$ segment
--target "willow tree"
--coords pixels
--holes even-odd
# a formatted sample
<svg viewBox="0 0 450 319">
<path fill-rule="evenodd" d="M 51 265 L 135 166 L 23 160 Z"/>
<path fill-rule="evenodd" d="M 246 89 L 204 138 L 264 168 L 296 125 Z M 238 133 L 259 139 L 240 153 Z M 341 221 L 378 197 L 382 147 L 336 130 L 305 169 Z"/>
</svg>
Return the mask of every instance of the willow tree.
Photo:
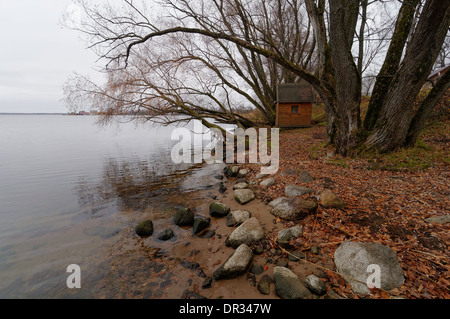
<svg viewBox="0 0 450 319">
<path fill-rule="evenodd" d="M 432 69 L 448 32 L 450 17 L 450 0 L 403 0 L 397 13 L 396 21 L 384 62 L 378 75 L 367 115 L 363 124 L 360 113 L 361 89 L 360 63 L 352 52 L 359 19 L 368 2 L 359 0 L 304 0 L 305 9 L 314 33 L 314 45 L 317 62 L 314 70 L 309 69 L 281 50 L 277 41 L 273 41 L 274 32 L 261 28 L 260 22 L 264 20 L 264 12 L 251 14 L 258 6 L 249 6 L 253 1 L 229 0 L 212 0 L 216 11 L 206 13 L 204 5 L 186 8 L 187 1 L 165 1 L 172 14 L 169 24 L 146 20 L 142 27 L 136 26 L 131 30 L 125 24 L 122 31 L 92 34 L 96 40 L 96 44 L 110 49 L 102 57 L 126 67 L 133 62 L 141 47 L 158 43 L 163 39 L 170 40 L 171 36 L 178 35 L 188 38 L 200 37 L 223 43 L 232 43 L 239 52 L 246 52 L 250 57 L 256 55 L 278 65 L 288 72 L 310 83 L 324 102 L 327 115 L 327 134 L 329 143 L 335 146 L 338 153 L 345 155 L 363 149 L 385 152 L 414 144 L 419 132 L 435 103 L 449 87 L 448 76 L 442 77 L 417 111 L 414 107 L 414 102 Z M 234 29 L 220 27 L 226 22 L 233 21 L 239 18 L 240 28 Z M 257 1 L 263 4 L 277 4 L 275 0 Z M 285 43 L 295 41 L 292 37 L 285 37 Z M 286 4 L 299 2 L 294 0 L 286 0 Z M 284 21 L 282 16 L 274 18 Z M 111 30 L 111 25 L 105 30 Z"/>
<path fill-rule="evenodd" d="M 266 56 L 254 51 L 245 49 L 231 41 L 200 34 L 171 33 L 162 38 L 142 42 L 127 54 L 125 64 L 122 58 L 130 43 L 142 37 L 143 32 L 155 31 L 175 25 L 194 26 L 217 33 L 226 33 L 262 49 L 276 48 L 280 54 L 306 69 L 311 69 L 314 62 L 314 46 L 313 33 L 302 2 L 285 0 L 263 1 L 248 0 L 242 1 L 211 1 L 163 0 L 158 2 L 158 8 L 147 8 L 141 3 L 126 0 L 119 7 L 107 2 L 103 5 L 94 5 L 88 2 L 77 1 L 87 18 L 71 27 L 83 32 L 89 44 L 106 63 L 104 70 L 108 80 L 102 86 L 80 75 L 70 79 L 65 87 L 66 99 L 71 105 L 91 103 L 104 114 L 103 120 L 109 120 L 116 114 L 134 114 L 136 118 L 167 124 L 194 119 L 201 120 L 205 126 L 218 128 L 211 120 L 244 128 L 260 125 L 275 125 L 275 115 L 276 85 L 281 82 L 292 82 L 299 81 L 298 75 L 279 65 Z M 257 109 L 259 116 L 251 118 L 245 115 L 245 111 Z M 156 10 L 161 17 L 150 17 Z"/>
</svg>

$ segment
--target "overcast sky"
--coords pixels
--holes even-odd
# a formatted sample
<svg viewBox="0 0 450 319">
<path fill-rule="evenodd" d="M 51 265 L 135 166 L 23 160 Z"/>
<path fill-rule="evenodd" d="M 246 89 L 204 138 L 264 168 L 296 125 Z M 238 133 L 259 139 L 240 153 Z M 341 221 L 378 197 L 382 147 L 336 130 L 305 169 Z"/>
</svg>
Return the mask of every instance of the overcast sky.
<svg viewBox="0 0 450 319">
<path fill-rule="evenodd" d="M 25 113 L 30 112 L 52 112 L 63 113 L 68 111 L 62 100 L 62 86 L 72 72 L 76 71 L 85 75 L 90 74 L 95 78 L 97 74 L 94 70 L 96 56 L 85 48 L 85 44 L 79 38 L 79 34 L 63 27 L 59 24 L 65 11 L 70 10 L 71 0 L 0 0 L 0 37 L 1 41 L 0 60 L 0 113 L 5 112 Z"/>
</svg>

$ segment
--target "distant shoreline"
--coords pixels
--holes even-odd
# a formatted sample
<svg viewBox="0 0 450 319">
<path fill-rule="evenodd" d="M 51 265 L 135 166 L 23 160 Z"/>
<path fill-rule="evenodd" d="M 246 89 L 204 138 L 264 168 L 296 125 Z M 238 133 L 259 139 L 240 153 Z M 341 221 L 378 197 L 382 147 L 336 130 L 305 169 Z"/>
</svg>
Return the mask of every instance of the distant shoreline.
<svg viewBox="0 0 450 319">
<path fill-rule="evenodd" d="M 69 115 L 66 113 L 6 113 L 0 112 L 0 115 Z"/>
</svg>

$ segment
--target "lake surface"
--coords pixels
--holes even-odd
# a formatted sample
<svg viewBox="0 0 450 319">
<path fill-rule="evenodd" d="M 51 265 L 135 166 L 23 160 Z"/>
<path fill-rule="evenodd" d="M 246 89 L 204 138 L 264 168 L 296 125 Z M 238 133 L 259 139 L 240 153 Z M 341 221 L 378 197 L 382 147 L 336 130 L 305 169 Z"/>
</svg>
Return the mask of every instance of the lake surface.
<svg viewBox="0 0 450 319">
<path fill-rule="evenodd" d="M 222 168 L 214 165 L 173 164 L 170 158 L 170 151 L 175 142 L 171 141 L 171 133 L 174 128 L 148 124 L 138 126 L 134 123 L 123 123 L 118 126 L 99 127 L 94 116 L 32 115 L 0 115 L 0 298 L 33 298 L 96 297 L 96 283 L 103 278 L 105 263 L 113 248 L 121 238 L 124 229 L 130 230 L 140 218 L 139 212 L 145 212 L 150 207 L 158 207 L 162 211 L 180 194 L 201 189 L 207 189 L 218 183 L 210 177 Z M 79 264 L 81 269 L 83 289 L 75 291 L 67 289 L 66 280 L 69 275 L 65 270 L 69 264 Z"/>
</svg>

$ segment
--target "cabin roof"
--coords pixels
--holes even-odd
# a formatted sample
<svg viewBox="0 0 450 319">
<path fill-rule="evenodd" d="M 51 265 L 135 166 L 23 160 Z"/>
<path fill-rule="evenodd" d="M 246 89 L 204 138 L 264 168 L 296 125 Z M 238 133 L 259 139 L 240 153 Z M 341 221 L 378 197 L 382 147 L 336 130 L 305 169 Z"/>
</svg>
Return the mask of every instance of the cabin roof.
<svg viewBox="0 0 450 319">
<path fill-rule="evenodd" d="M 278 103 L 311 103 L 314 101 L 312 89 L 310 84 L 306 82 L 301 82 L 299 83 L 289 83 L 279 84 L 277 88 L 277 99 Z"/>
</svg>

